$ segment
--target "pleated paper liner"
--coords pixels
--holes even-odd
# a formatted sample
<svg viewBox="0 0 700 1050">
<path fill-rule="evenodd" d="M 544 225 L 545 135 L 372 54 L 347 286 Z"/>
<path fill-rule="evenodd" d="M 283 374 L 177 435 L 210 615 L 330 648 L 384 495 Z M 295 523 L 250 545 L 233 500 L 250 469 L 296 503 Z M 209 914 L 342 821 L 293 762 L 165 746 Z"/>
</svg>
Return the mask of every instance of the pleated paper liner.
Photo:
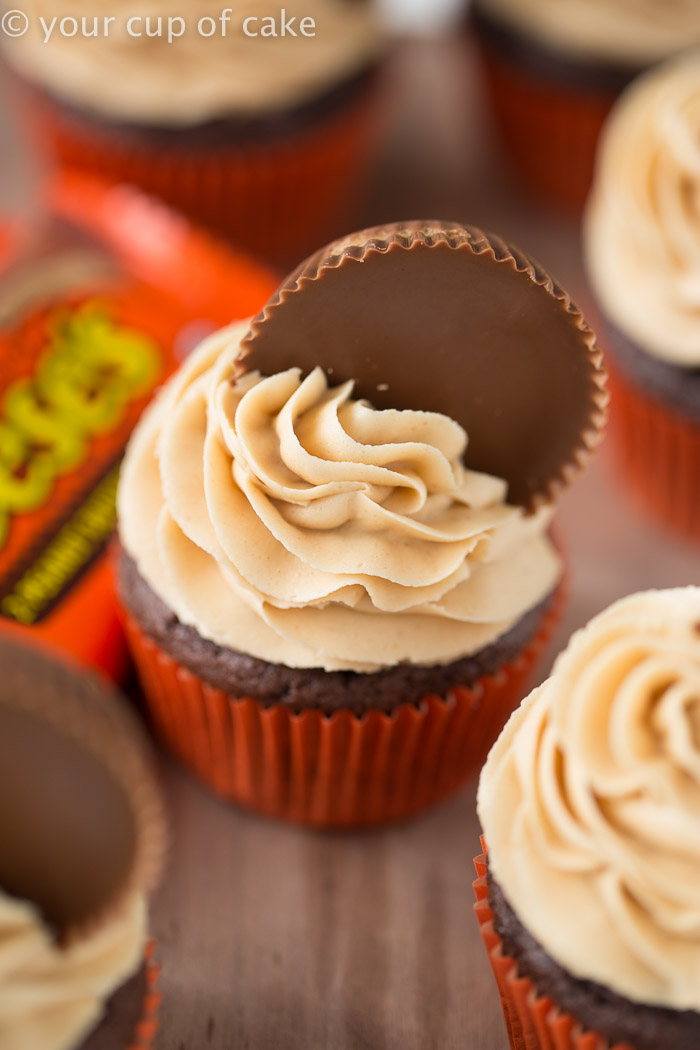
<svg viewBox="0 0 700 1050">
<path fill-rule="evenodd" d="M 159 1027 L 162 996 L 158 985 L 161 969 L 154 956 L 155 950 L 155 942 L 149 941 L 146 946 L 142 974 L 137 974 L 140 988 L 134 990 L 135 995 L 142 987 L 143 991 L 143 1001 L 132 1011 L 130 1000 L 128 1009 L 132 1016 L 131 1022 L 126 1018 L 121 1018 L 117 1023 L 112 1022 L 109 1012 L 109 1002 L 107 1015 L 86 1039 L 78 1050 L 152 1050 Z M 121 1040 L 131 1027 L 128 1043 L 121 1044 Z M 117 990 L 114 994 L 118 997 L 121 990 Z"/>
<path fill-rule="evenodd" d="M 519 975 L 517 961 L 503 953 L 502 940 L 493 925 L 493 914 L 488 901 L 487 868 L 484 842 L 482 838 L 483 854 L 475 859 L 477 877 L 473 884 L 477 900 L 475 911 L 484 943 L 494 974 L 499 992 L 509 1039 L 512 1050 L 636 1050 L 631 1045 L 617 1043 L 612 1047 L 607 1039 L 597 1033 L 583 1029 L 573 1016 L 560 1010 L 550 997 L 538 995 L 535 985 L 530 979 Z"/>
<path fill-rule="evenodd" d="M 24 88 L 21 93 L 28 124 L 47 153 L 63 168 L 84 171 L 116 183 L 133 183 L 216 232 L 231 238 L 238 247 L 281 265 L 291 264 L 346 226 L 377 137 L 381 78 L 370 81 L 366 90 L 345 107 L 288 136 L 258 144 L 225 143 L 182 148 L 135 140 L 106 125 L 104 131 L 62 106 L 45 93 Z"/>
<path fill-rule="evenodd" d="M 483 677 L 470 688 L 456 687 L 446 696 L 427 695 L 420 705 L 402 704 L 390 715 L 374 710 L 359 716 L 345 709 L 326 716 L 314 709 L 295 714 L 281 705 L 267 707 L 253 699 L 233 696 L 206 684 L 160 649 L 131 616 L 126 616 L 127 635 L 156 732 L 181 761 L 220 797 L 268 816 L 314 827 L 347 828 L 373 825 L 410 818 L 454 793 L 469 776 L 476 773 L 510 714 L 524 696 L 531 671 L 546 646 L 561 612 L 564 591 L 560 586 L 535 635 L 523 652 L 493 675 Z"/>
<path fill-rule="evenodd" d="M 613 364 L 610 374 L 610 386 L 613 407 L 610 424 L 612 447 L 621 476 L 641 506 L 657 521 L 679 535 L 696 543 L 700 542 L 700 421 L 695 421 L 630 382 Z"/>
<path fill-rule="evenodd" d="M 595 92 L 555 82 L 516 66 L 507 55 L 503 55 L 483 41 L 479 41 L 479 56 L 482 75 L 493 119 L 503 147 L 513 167 L 513 175 L 520 178 L 529 192 L 548 205 L 576 217 L 581 213 L 592 183 L 597 142 L 605 120 L 617 96 L 614 92 Z"/>
<path fill-rule="evenodd" d="M 152 1050 L 153 1045 L 159 1028 L 159 1021 L 162 996 L 158 986 L 161 969 L 154 957 L 155 947 L 154 942 L 150 941 L 147 945 L 145 958 L 146 966 L 146 979 L 147 985 L 142 1010 L 142 1014 L 135 1031 L 133 1041 L 127 1050 Z"/>
</svg>

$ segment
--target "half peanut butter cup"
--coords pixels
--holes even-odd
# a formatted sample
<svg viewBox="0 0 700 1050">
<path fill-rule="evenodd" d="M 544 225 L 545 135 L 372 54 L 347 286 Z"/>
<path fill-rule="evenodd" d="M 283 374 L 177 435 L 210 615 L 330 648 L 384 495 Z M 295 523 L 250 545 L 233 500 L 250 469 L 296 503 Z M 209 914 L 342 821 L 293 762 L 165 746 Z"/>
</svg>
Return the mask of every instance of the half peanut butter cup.
<svg viewBox="0 0 700 1050">
<path fill-rule="evenodd" d="M 509 502 L 531 510 L 553 500 L 583 465 L 600 438 L 607 409 L 606 374 L 595 336 L 566 292 L 535 262 L 518 249 L 474 227 L 428 221 L 376 227 L 349 236 L 318 251 L 288 277 L 252 323 L 238 359 L 241 369 L 269 375 L 297 366 L 305 374 L 320 365 L 333 383 L 354 379 L 356 396 L 365 398 L 378 408 L 414 409 L 444 413 L 461 424 L 469 436 L 465 465 L 507 480 Z"/>
<path fill-rule="evenodd" d="M 165 844 L 165 828 L 161 796 L 152 769 L 150 751 L 137 722 L 114 691 L 95 676 L 54 661 L 35 648 L 0 639 L 0 890 L 34 904 L 62 942 L 73 942 L 106 922 L 131 892 L 151 889 L 158 875 Z"/>
</svg>

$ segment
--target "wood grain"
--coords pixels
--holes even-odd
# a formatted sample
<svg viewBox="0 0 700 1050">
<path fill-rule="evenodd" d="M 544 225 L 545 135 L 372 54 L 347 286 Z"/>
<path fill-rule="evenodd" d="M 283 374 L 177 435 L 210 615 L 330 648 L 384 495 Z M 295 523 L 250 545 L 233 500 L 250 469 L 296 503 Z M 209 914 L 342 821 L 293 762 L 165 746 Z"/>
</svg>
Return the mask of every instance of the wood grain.
<svg viewBox="0 0 700 1050">
<path fill-rule="evenodd" d="M 177 835 L 169 876 L 154 909 L 154 926 L 165 967 L 163 986 L 166 993 L 160 1050 L 211 1050 L 324 1047 L 377 1049 L 470 1047 L 494 1050 L 503 1046 L 498 1008 L 472 913 L 472 860 L 479 847 L 472 792 L 427 818 L 407 826 L 367 835 L 321 835 L 261 822 L 211 802 L 200 789 L 171 769 L 167 776 Z"/>
<path fill-rule="evenodd" d="M 166 881 L 154 904 L 152 922 L 163 970 L 162 1027 L 155 1050 L 507 1050 L 497 997 L 472 912 L 472 859 L 479 847 L 473 783 L 454 801 L 413 824 L 365 835 L 318 835 L 267 823 L 223 807 L 164 759 L 175 837 Z M 376 179 L 355 225 L 419 217 L 457 218 L 497 231 L 536 255 L 585 306 L 576 227 L 535 211 L 522 196 L 488 137 L 467 51 L 456 41 L 407 44 L 397 57 L 390 84 L 389 131 Z M 630 591 L 699 581 L 698 557 L 646 523 L 618 490 L 606 448 L 591 470 L 565 499 L 559 523 L 571 568 L 571 605 L 552 651 L 562 646 L 570 632 L 615 599 Z M 0 171 L 0 203 L 10 206 L 26 198 L 25 164 L 0 116 L 3 165 Z"/>
</svg>

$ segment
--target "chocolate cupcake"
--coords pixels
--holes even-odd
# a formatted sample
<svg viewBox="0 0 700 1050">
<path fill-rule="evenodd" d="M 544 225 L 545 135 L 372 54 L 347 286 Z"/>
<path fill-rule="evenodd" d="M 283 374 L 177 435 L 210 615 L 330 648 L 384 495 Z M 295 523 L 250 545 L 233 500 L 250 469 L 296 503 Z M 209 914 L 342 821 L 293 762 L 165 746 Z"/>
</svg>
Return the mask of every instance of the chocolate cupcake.
<svg viewBox="0 0 700 1050">
<path fill-rule="evenodd" d="M 613 436 L 620 472 L 649 514 L 695 542 L 700 541 L 700 492 L 697 481 L 700 470 L 700 51 L 655 70 L 632 86 L 615 108 L 602 139 L 595 182 L 585 219 L 585 254 L 589 279 L 603 315 L 601 330 L 610 355 L 614 401 Z"/>
<path fill-rule="evenodd" d="M 236 241 L 240 246 L 274 261 L 289 262 L 341 228 L 373 151 L 385 45 L 372 0 L 295 0 L 284 5 L 284 18 L 263 6 L 236 0 L 227 8 L 210 0 L 189 0 L 175 10 L 164 0 L 154 0 L 137 7 L 125 0 L 111 6 L 109 20 L 97 16 L 93 5 L 81 0 L 70 7 L 68 33 L 74 20 L 78 30 L 67 37 L 58 25 L 52 0 L 31 0 L 24 8 L 30 24 L 24 37 L 5 39 L 5 58 L 15 75 L 19 98 L 24 100 L 27 123 L 50 156 L 63 166 L 138 185 Z"/>
<path fill-rule="evenodd" d="M 289 277 L 257 319 L 220 332 L 202 345 L 153 405 L 129 447 L 120 486 L 121 584 L 132 648 L 158 730 L 181 758 L 224 797 L 269 814 L 316 825 L 357 825 L 407 817 L 453 791 L 478 765 L 521 693 L 556 613 L 563 564 L 548 534 L 555 498 L 597 441 L 604 410 L 603 372 L 593 336 L 564 292 L 533 262 L 498 239 L 455 224 L 415 223 L 363 231 L 321 250 Z"/>
<path fill-rule="evenodd" d="M 477 913 L 503 1002 L 512 1047 L 533 1050 L 606 1050 L 612 1046 L 633 1050 L 691 1050 L 700 1043 L 700 893 L 697 875 L 700 858 L 700 754 L 697 728 L 700 723 L 700 588 L 689 588 L 634 595 L 615 604 L 574 635 L 547 682 L 534 691 L 513 716 L 492 751 L 480 779 L 478 807 L 488 853 L 477 860 Z"/>
<path fill-rule="evenodd" d="M 159 1000 L 156 988 L 157 969 L 146 936 L 146 896 L 158 874 L 165 840 L 161 797 L 151 769 L 151 757 L 136 722 L 110 687 L 43 655 L 42 650 L 0 638 L 0 656 L 3 672 L 0 682 L 0 931 L 2 980 L 0 984 L 0 1046 L 22 1050 L 149 1050 L 156 1030 Z"/>
<path fill-rule="evenodd" d="M 484 83 L 496 127 L 516 176 L 523 180 L 529 190 L 549 205 L 580 213 L 591 185 L 597 140 L 606 117 L 620 92 L 637 76 L 657 63 L 700 43 L 700 7 L 692 0 L 671 0 L 662 4 L 650 0 L 533 0 L 474 0 L 470 21 L 477 42 Z"/>
</svg>

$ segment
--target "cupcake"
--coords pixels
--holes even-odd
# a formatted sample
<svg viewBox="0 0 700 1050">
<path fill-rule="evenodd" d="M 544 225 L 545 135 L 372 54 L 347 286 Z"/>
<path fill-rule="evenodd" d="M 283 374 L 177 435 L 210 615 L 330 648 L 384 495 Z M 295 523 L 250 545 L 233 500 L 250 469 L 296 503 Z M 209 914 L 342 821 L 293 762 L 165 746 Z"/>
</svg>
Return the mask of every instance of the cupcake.
<svg viewBox="0 0 700 1050">
<path fill-rule="evenodd" d="M 579 214 L 591 185 L 597 139 L 606 117 L 618 94 L 632 79 L 656 63 L 700 43 L 700 6 L 693 0 L 643 0 L 545 0 L 474 0 L 471 21 L 478 48 L 484 85 L 496 127 L 516 176 L 521 178 L 529 190 L 551 206 Z"/>
<path fill-rule="evenodd" d="M 146 5 L 122 0 L 110 7 L 110 17 L 96 16 L 95 5 L 79 0 L 71 5 L 65 30 L 58 24 L 53 0 L 32 0 L 24 6 L 30 28 L 23 37 L 5 39 L 5 56 L 26 109 L 27 123 L 57 163 L 137 185 L 236 241 L 241 246 L 274 261 L 294 259 L 341 228 L 353 194 L 366 169 L 375 138 L 383 39 L 371 0 L 294 0 L 273 16 L 264 4 L 234 0 L 228 8 L 208 0 L 189 0 L 174 10 L 166 0 L 150 0 Z"/>
<path fill-rule="evenodd" d="M 121 543 L 120 587 L 132 649 L 157 730 L 182 760 L 223 797 L 273 816 L 321 826 L 365 825 L 410 816 L 454 791 L 479 764 L 516 702 L 551 629 L 558 603 L 563 564 L 549 534 L 554 501 L 598 439 L 605 401 L 602 366 L 592 333 L 564 292 L 523 253 L 474 229 L 440 222 L 364 230 L 320 251 L 291 275 L 256 319 L 224 330 L 204 342 L 155 402 L 129 445 L 118 496 Z"/>
<path fill-rule="evenodd" d="M 118 696 L 101 682 L 45 656 L 40 648 L 14 644 L 0 637 L 0 781 L 2 788 L 0 810 L 0 1046 L 9 1050 L 149 1050 L 157 1028 L 159 997 L 156 986 L 157 970 L 146 934 L 146 897 L 159 870 L 164 843 L 162 801 L 152 771 L 150 754 L 137 724 Z"/>
<path fill-rule="evenodd" d="M 555 665 L 552 677 L 530 695 L 511 719 L 491 753 L 480 779 L 478 807 L 488 853 L 477 860 L 477 913 L 500 992 L 512 1048 L 532 1050 L 694 1050 L 700 1043 L 700 686 L 700 588 L 688 588 L 633 595 L 613 605 L 576 634 Z"/>
<path fill-rule="evenodd" d="M 614 402 L 613 425 L 614 444 L 621 473 L 648 512 L 677 533 L 700 542 L 700 200 L 700 51 L 660 68 L 639 81 L 623 96 L 611 117 L 601 143 L 595 182 L 585 217 L 584 242 L 588 277 L 603 316 L 601 330 L 610 356 Z"/>
</svg>

